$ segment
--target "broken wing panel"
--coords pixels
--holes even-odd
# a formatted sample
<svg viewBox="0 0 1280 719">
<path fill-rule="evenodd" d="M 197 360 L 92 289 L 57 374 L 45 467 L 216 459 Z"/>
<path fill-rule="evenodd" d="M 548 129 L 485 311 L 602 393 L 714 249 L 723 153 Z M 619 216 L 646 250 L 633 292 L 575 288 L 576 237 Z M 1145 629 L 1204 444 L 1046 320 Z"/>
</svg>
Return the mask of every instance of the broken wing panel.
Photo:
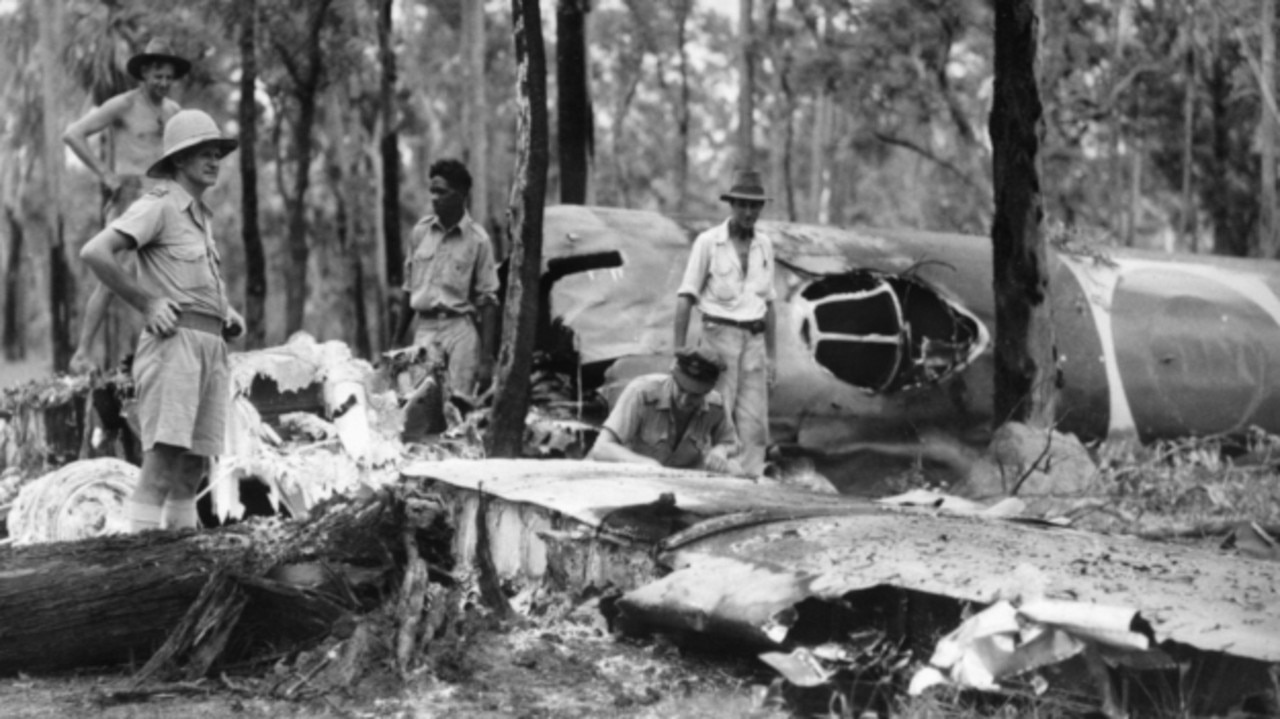
<svg viewBox="0 0 1280 719">
<path fill-rule="evenodd" d="M 1148 618 L 1159 641 L 1170 639 L 1208 651 L 1218 651 L 1267 662 L 1280 661 L 1280 606 L 1274 600 L 1274 586 L 1280 586 L 1280 565 L 1175 545 L 1156 544 L 1122 537 L 1099 538 L 1070 530 L 1037 528 L 1001 520 L 976 520 L 923 513 L 886 511 L 878 514 L 789 521 L 726 532 L 683 547 L 670 558 L 677 569 L 667 580 L 702 583 L 701 595 L 715 594 L 709 583 L 719 583 L 715 574 L 698 571 L 703 562 L 730 559 L 777 571 L 782 568 L 796 576 L 794 605 L 811 596 L 835 601 L 852 591 L 885 585 L 981 603 L 1028 592 L 1092 603 L 1131 606 Z M 731 582 L 718 585 L 725 596 L 737 594 L 741 588 Z M 1230 587 L 1230 592 L 1192 592 L 1188 587 Z M 777 614 L 782 601 L 774 596 L 769 614 Z"/>
</svg>

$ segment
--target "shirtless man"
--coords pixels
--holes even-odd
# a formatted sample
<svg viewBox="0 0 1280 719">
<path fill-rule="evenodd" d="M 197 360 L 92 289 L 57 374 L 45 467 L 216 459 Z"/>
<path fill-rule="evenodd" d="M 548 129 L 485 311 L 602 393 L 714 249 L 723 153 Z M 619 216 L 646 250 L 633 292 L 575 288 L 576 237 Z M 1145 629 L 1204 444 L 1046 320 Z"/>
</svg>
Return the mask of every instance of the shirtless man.
<svg viewBox="0 0 1280 719">
<path fill-rule="evenodd" d="M 146 176 L 146 171 L 162 155 L 162 135 L 166 122 L 182 108 L 168 96 L 172 83 L 188 74 L 192 63 L 175 55 L 163 41 L 153 38 L 141 53 L 130 58 L 125 69 L 142 85 L 111 98 L 70 125 L 62 138 L 76 155 L 101 181 L 106 198 L 103 209 L 105 222 L 109 224 L 157 181 Z M 71 361 L 72 372 L 90 372 L 97 365 L 92 355 L 93 341 L 107 313 L 112 294 L 99 284 L 91 294 L 84 313 L 77 349 Z M 132 339 L 141 327 L 127 312 L 115 318 L 120 328 L 117 342 L 126 341 L 126 347 L 107 347 L 107 363 L 111 364 L 132 349 Z M 91 147 L 89 138 L 104 131 L 108 132 L 108 158 L 104 161 Z"/>
</svg>

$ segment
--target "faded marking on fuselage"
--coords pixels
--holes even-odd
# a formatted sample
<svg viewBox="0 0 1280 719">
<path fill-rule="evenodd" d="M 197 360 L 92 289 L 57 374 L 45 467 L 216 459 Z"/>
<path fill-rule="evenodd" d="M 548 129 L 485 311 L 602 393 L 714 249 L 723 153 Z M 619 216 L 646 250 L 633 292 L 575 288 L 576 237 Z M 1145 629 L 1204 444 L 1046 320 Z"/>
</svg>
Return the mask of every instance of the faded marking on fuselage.
<svg viewBox="0 0 1280 719">
<path fill-rule="evenodd" d="M 1132 258 L 1113 258 L 1112 264 L 1101 264 L 1067 255 L 1059 255 L 1083 289 L 1098 331 L 1107 378 L 1110 412 L 1108 437 L 1134 436 L 1137 432 L 1136 423 L 1120 369 L 1111 315 L 1116 290 L 1127 275 L 1143 271 L 1166 271 L 1195 276 L 1219 285 L 1252 301 L 1280 326 L 1280 299 L 1261 277 L 1209 265 L 1196 265 Z"/>
<path fill-rule="evenodd" d="M 1258 275 L 1248 275 L 1235 270 L 1230 271 L 1217 267 L 1132 259 L 1121 259 L 1121 271 L 1152 269 L 1172 271 L 1193 275 L 1216 283 L 1254 302 L 1262 309 L 1280 326 L 1280 300 L 1273 289 Z"/>
<path fill-rule="evenodd" d="M 1136 424 L 1126 395 L 1118 364 L 1110 311 L 1112 300 L 1122 271 L 1117 265 L 1097 263 L 1063 254 L 1060 258 L 1077 279 L 1087 300 L 1091 314 L 1095 322 L 1102 349 L 1109 396 L 1109 437 L 1136 436 Z"/>
</svg>

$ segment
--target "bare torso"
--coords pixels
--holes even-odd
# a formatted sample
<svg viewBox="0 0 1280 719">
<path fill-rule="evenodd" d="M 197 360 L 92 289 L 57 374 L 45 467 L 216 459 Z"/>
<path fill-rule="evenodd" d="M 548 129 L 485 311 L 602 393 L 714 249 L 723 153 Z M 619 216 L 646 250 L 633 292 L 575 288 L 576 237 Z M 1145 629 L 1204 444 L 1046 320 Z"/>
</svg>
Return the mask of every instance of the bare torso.
<svg viewBox="0 0 1280 719">
<path fill-rule="evenodd" d="M 149 100 L 142 88 L 136 88 L 118 97 L 122 102 L 119 111 L 115 113 L 111 127 L 115 172 L 120 175 L 142 175 L 162 154 L 163 125 L 181 109 L 172 99 L 164 98 L 158 106 Z"/>
</svg>

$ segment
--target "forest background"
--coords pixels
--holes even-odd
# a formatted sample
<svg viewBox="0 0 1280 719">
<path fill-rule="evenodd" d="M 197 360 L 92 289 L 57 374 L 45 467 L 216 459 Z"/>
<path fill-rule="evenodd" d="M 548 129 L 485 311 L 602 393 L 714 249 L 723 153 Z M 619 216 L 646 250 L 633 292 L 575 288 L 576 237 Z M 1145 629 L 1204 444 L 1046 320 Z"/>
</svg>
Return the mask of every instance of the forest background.
<svg viewBox="0 0 1280 719">
<path fill-rule="evenodd" d="M 432 160 L 455 156 L 467 161 L 476 179 L 471 209 L 504 251 L 508 204 L 516 166 L 518 98 L 510 3 L 503 0 L 213 0 L 176 4 L 163 0 L 0 0 L 0 261 L 6 285 L 1 303 L 4 359 L 68 356 L 55 331 L 62 324 L 69 343 L 91 284 L 75 253 L 101 225 L 97 180 L 63 148 L 60 132 L 90 107 L 134 85 L 122 67 L 152 36 L 166 37 L 195 67 L 172 94 L 184 107 L 204 109 L 243 142 L 211 194 L 230 294 L 251 324 L 240 349 L 280 343 L 297 329 L 349 343 L 363 357 L 387 348 L 386 289 L 398 285 L 408 229 L 428 208 L 426 171 Z M 671 215 L 717 218 L 725 212 L 717 199 L 735 166 L 751 164 L 762 170 L 773 198 L 765 218 L 842 226 L 864 225 L 989 234 L 993 214 L 991 141 L 986 130 L 994 83 L 994 0 L 547 0 L 542 6 L 551 130 L 547 199 L 654 210 Z M 1040 168 L 1046 224 L 1090 241 L 1167 250 L 1275 257 L 1274 1 L 1083 0 L 1041 3 L 1038 76 L 1044 108 Z"/>
</svg>

